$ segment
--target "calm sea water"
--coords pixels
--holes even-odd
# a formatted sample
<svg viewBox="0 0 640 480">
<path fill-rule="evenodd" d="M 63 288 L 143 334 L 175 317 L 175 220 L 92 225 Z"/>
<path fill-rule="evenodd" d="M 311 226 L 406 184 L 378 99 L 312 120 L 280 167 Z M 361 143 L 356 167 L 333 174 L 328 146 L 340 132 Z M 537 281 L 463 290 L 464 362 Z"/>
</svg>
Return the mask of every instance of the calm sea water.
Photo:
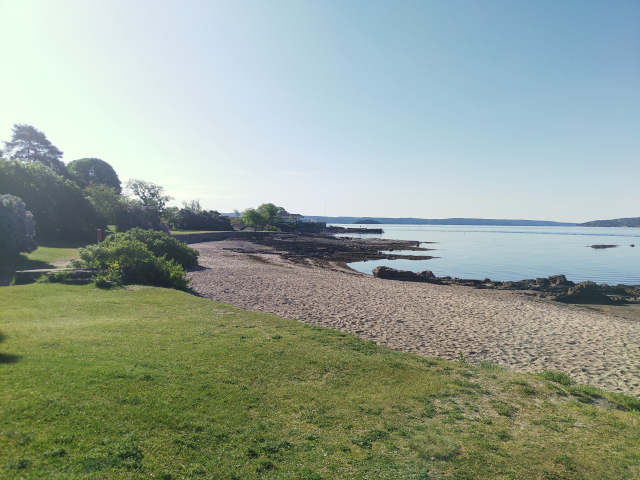
<svg viewBox="0 0 640 480">
<path fill-rule="evenodd" d="M 445 226 L 421 225 L 361 225 L 366 228 L 383 228 L 384 233 L 375 237 L 437 243 L 421 245 L 435 250 L 423 254 L 441 257 L 428 260 L 379 260 L 350 263 L 351 268 L 364 273 L 371 273 L 375 267 L 384 265 L 398 269 L 416 271 L 431 270 L 438 276 L 478 279 L 489 278 L 496 281 L 517 280 L 563 274 L 570 280 L 577 282 L 588 280 L 610 284 L 640 284 L 640 229 L 630 228 L 564 227 Z M 595 244 L 620 245 L 615 248 L 599 250 L 588 247 Z M 358 225 L 338 225 L 345 227 L 354 227 Z M 405 252 L 413 255 L 419 252 Z M 629 246 L 635 244 L 635 249 Z"/>
</svg>

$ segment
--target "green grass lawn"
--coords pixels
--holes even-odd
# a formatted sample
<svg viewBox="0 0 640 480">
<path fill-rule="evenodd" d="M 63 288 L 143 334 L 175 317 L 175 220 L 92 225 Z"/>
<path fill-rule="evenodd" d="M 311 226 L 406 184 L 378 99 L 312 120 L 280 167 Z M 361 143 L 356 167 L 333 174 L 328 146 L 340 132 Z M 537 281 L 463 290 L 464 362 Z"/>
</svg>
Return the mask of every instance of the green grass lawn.
<svg viewBox="0 0 640 480">
<path fill-rule="evenodd" d="M 65 266 L 71 259 L 77 257 L 78 248 L 64 248 L 44 247 L 40 246 L 34 252 L 27 254 L 22 254 L 17 258 L 6 265 L 1 266 L 3 270 L 12 271 L 18 270 L 35 269 L 53 268 Z"/>
<path fill-rule="evenodd" d="M 483 368 L 396 352 L 345 333 L 233 308 L 178 291 L 142 287 L 103 291 L 90 286 L 37 284 L 0 288 L 0 474 L 0 478 L 60 478 L 357 479 L 640 479 L 640 413 L 627 410 L 640 404 L 635 398 L 606 394 L 593 388 L 562 385 L 563 375 L 543 377 L 510 373 L 485 364 Z"/>
<path fill-rule="evenodd" d="M 78 248 L 61 248 L 39 247 L 33 252 L 25 256 L 31 262 L 40 262 L 54 266 L 65 266 L 73 258 L 77 258 Z"/>
</svg>

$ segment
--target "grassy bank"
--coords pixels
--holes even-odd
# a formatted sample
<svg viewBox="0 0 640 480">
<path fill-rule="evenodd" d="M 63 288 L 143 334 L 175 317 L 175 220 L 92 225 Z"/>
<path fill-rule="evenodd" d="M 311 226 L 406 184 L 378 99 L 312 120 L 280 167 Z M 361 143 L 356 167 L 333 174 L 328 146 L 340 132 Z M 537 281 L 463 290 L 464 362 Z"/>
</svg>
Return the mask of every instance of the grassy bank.
<svg viewBox="0 0 640 480">
<path fill-rule="evenodd" d="M 364 478 L 603 479 L 640 477 L 640 414 L 628 410 L 640 404 L 630 398 L 562 384 L 566 379 L 561 375 L 545 377 L 509 373 L 485 364 L 482 368 L 395 352 L 344 333 L 229 307 L 177 291 L 143 287 L 102 291 L 89 286 L 35 285 L 0 288 L 0 478 L 208 478 L 217 479 L 288 478 L 295 479 Z"/>
<path fill-rule="evenodd" d="M 77 257 L 78 248 L 65 248 L 39 247 L 34 252 L 27 254 L 22 254 L 4 267 L 12 270 L 28 269 L 54 268 L 66 265 L 71 259 Z"/>
<path fill-rule="evenodd" d="M 49 269 L 63 267 L 73 258 L 77 257 L 78 248 L 41 247 L 37 248 L 34 252 L 27 254 L 22 254 L 15 258 L 0 264 L 0 286 L 4 286 L 9 285 L 12 281 L 16 270 Z"/>
</svg>

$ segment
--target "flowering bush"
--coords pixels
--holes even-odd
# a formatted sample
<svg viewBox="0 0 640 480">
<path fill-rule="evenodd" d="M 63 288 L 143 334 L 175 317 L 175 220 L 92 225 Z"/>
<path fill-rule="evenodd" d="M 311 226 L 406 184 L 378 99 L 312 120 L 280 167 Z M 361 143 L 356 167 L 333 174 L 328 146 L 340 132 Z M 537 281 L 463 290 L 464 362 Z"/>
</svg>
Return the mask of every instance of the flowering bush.
<svg viewBox="0 0 640 480">
<path fill-rule="evenodd" d="M 35 235 L 35 222 L 30 211 L 27 211 L 25 204 L 20 198 L 10 195 L 0 195 L 0 258 L 17 257 L 21 252 L 26 253 L 31 252 L 37 248 L 37 244 L 34 239 Z"/>
</svg>

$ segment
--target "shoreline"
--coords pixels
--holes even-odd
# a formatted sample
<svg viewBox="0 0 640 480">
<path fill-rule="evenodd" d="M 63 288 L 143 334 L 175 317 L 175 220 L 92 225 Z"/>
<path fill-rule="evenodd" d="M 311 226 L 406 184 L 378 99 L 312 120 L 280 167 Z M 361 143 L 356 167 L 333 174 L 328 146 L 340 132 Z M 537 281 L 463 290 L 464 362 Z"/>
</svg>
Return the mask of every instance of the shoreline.
<svg viewBox="0 0 640 480">
<path fill-rule="evenodd" d="M 454 360 L 462 353 L 472 363 L 490 361 L 513 371 L 526 372 L 557 370 L 570 374 L 576 381 L 616 392 L 640 395 L 640 373 L 637 368 L 640 363 L 640 322 L 575 305 L 569 305 L 526 296 L 512 291 L 474 289 L 455 285 L 437 285 L 428 283 L 387 281 L 349 269 L 344 262 L 317 257 L 287 256 L 261 242 L 234 241 L 193 244 L 201 252 L 200 267 L 190 272 L 191 288 L 201 296 L 249 310 L 257 311 L 349 332 L 397 350 Z"/>
<path fill-rule="evenodd" d="M 463 279 L 449 276 L 437 277 L 429 270 L 417 272 L 396 269 L 388 267 L 378 267 L 371 273 L 374 277 L 397 281 L 424 282 L 442 285 L 458 285 L 480 289 L 491 289 L 521 291 L 527 295 L 570 303 L 581 304 L 600 304 L 605 305 L 633 303 L 640 303 L 640 285 L 617 285 L 597 284 L 587 281 L 577 283 L 567 280 L 564 274 L 553 275 L 547 278 L 525 279 L 514 281 L 493 281 L 488 278 L 481 279 Z M 385 253 L 380 251 L 434 251 L 420 246 L 431 242 L 370 238 L 334 237 L 335 232 L 329 233 L 288 233 L 257 237 L 250 241 L 272 249 L 269 253 L 276 254 L 286 259 L 303 263 L 309 259 L 320 259 L 324 261 L 336 261 L 344 263 L 346 268 L 351 268 L 346 264 L 361 261 L 387 259 L 427 260 L 439 257 L 427 255 L 416 255 Z"/>
</svg>

